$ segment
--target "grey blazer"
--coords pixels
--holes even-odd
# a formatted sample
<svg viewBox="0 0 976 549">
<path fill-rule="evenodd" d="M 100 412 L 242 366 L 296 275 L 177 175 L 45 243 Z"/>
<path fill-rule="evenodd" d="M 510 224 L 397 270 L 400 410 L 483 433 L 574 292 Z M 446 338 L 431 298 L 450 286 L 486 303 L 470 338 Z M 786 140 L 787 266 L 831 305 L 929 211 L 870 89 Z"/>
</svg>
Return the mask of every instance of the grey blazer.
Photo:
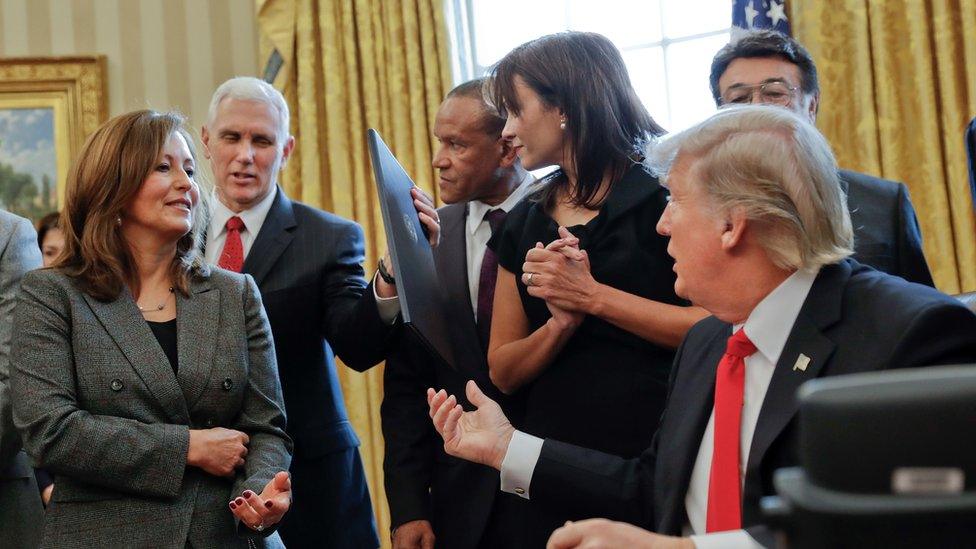
<svg viewBox="0 0 976 549">
<path fill-rule="evenodd" d="M 10 341 L 17 293 L 24 273 L 41 265 L 41 258 L 35 232 L 29 221 L 0 209 L 0 547 L 32 548 L 37 545 L 43 525 L 43 509 L 32 469 L 22 448 L 21 438 L 14 426 L 12 415 L 12 393 L 9 389 L 10 368 L 9 363 Z"/>
<path fill-rule="evenodd" d="M 289 469 L 292 443 L 285 433 L 285 416 L 271 333 L 255 283 L 250 276 L 203 267 L 193 277 L 189 298 L 177 293 L 178 375 L 174 371 L 127 289 L 112 302 L 101 302 L 80 291 L 71 279 L 55 270 L 34 271 L 24 276 L 17 310 L 11 359 L 13 389 L 18 397 L 14 404 L 14 420 L 33 459 L 55 475 L 55 491 L 45 524 L 43 547 L 277 547 L 281 542 L 273 528 L 260 535 L 236 524 L 227 503 L 246 488 L 259 493 L 276 472 Z M 249 451 L 244 469 L 233 479 L 215 477 L 186 464 L 189 430 L 217 426 L 237 429 L 250 435 Z"/>
</svg>

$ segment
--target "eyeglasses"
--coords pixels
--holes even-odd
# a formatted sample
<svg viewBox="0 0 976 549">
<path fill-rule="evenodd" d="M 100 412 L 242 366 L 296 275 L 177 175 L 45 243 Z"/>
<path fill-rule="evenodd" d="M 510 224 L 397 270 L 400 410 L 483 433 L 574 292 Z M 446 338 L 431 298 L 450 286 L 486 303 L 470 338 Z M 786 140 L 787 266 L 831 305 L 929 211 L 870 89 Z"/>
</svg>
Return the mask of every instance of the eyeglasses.
<svg viewBox="0 0 976 549">
<path fill-rule="evenodd" d="M 722 104 L 747 104 L 752 103 L 757 89 L 759 93 L 759 101 L 764 104 L 773 104 L 786 107 L 790 105 L 797 87 L 792 87 L 781 81 L 770 81 L 758 85 L 737 87 L 729 90 L 722 97 Z"/>
</svg>

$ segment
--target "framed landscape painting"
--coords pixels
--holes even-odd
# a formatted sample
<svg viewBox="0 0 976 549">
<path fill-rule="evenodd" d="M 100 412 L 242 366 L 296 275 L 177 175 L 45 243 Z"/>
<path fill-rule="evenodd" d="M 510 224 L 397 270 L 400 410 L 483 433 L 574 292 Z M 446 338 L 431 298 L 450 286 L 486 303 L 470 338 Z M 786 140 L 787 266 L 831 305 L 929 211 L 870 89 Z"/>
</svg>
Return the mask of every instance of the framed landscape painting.
<svg viewBox="0 0 976 549">
<path fill-rule="evenodd" d="M 86 137 L 106 119 L 107 111 L 105 56 L 34 58 L 0 58 L 0 207 L 35 221 L 47 213 L 59 209 L 64 200 L 64 184 L 71 161 L 80 149 Z"/>
</svg>

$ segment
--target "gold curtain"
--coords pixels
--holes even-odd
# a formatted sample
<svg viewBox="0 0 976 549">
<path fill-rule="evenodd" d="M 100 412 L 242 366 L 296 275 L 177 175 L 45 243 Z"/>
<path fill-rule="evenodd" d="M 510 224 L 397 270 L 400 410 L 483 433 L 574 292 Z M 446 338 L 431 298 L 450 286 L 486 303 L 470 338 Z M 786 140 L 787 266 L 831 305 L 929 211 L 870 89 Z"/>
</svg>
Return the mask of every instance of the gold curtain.
<svg viewBox="0 0 976 549">
<path fill-rule="evenodd" d="M 283 63 L 273 82 L 284 94 L 291 110 L 291 130 L 298 143 L 281 181 L 290 197 L 354 220 L 363 226 L 367 244 L 367 271 L 371 273 L 378 257 L 385 249 L 385 236 L 366 146 L 366 128 L 376 128 L 418 185 L 437 196 L 431 164 L 433 118 L 442 99 L 451 86 L 448 37 L 442 0 L 256 0 L 262 61 L 276 49 Z M 339 365 L 339 376 L 350 418 L 362 441 L 361 450 L 383 547 L 389 546 L 389 515 L 382 478 L 383 442 L 378 411 L 382 400 L 382 366 L 361 374 Z"/>
<path fill-rule="evenodd" d="M 925 253 L 938 288 L 948 293 L 976 290 L 976 218 L 968 181 L 964 130 L 976 112 L 976 0 L 793 0 L 789 3 L 793 35 L 809 49 L 818 66 L 822 96 L 818 124 L 834 148 L 840 166 L 907 183 L 922 228 Z"/>
</svg>

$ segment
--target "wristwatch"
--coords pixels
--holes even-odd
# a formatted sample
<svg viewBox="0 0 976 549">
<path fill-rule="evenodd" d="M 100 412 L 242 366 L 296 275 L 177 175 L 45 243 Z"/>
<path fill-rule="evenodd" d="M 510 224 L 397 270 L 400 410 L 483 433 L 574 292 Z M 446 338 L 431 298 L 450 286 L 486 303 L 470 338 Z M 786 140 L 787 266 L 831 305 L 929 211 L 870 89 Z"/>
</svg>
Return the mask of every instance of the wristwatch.
<svg viewBox="0 0 976 549">
<path fill-rule="evenodd" d="M 381 278 L 388 284 L 392 285 L 396 285 L 396 281 L 394 277 L 390 274 L 385 265 L 383 258 L 380 258 L 378 262 L 378 272 Z"/>
</svg>

